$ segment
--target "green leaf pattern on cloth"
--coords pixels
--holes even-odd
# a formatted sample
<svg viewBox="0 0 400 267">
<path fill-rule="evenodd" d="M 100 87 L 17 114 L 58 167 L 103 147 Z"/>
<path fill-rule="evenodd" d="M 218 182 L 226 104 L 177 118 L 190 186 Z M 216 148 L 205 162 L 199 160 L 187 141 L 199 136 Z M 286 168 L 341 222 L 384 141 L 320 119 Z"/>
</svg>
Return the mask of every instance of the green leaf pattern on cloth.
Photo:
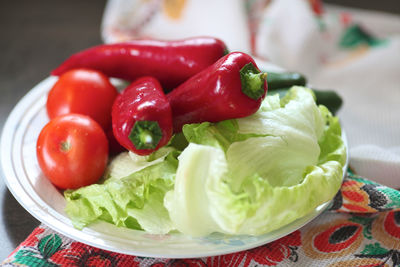
<svg viewBox="0 0 400 267">
<path fill-rule="evenodd" d="M 15 263 L 27 266 L 59 266 L 48 259 L 57 252 L 61 248 L 62 242 L 60 236 L 54 233 L 49 233 L 51 234 L 45 236 L 34 246 L 28 246 L 24 248 L 17 251 L 12 262 Z"/>
</svg>

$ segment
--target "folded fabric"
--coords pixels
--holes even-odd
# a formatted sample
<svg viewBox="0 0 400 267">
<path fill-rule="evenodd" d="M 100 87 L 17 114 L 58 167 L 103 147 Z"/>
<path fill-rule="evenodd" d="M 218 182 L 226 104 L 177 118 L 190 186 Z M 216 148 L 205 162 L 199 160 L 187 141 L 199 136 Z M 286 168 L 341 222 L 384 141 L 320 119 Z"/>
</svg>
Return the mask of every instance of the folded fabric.
<svg viewBox="0 0 400 267">
<path fill-rule="evenodd" d="M 400 112 L 399 100 L 400 96 L 400 17 L 383 13 L 369 12 L 326 5 L 324 14 L 315 14 L 306 1 L 300 0 L 271 1 L 264 9 L 257 11 L 258 23 L 254 23 L 257 29 L 255 33 L 255 54 L 286 69 L 304 73 L 313 87 L 322 89 L 333 89 L 344 98 L 344 104 L 338 115 L 347 134 L 350 154 L 350 164 L 359 174 L 398 189 L 400 185 Z"/>
<path fill-rule="evenodd" d="M 400 192 L 355 175 L 350 171 L 343 183 L 330 208 L 310 223 L 298 230 L 276 241 L 253 249 L 230 254 L 211 257 L 188 259 L 168 259 L 131 256 L 103 250 L 72 240 L 50 229 L 42 223 L 0 266 L 151 266 L 280 266 L 398 266 L 400 262 Z"/>
<path fill-rule="evenodd" d="M 400 17 L 383 13 L 370 12 L 326 5 L 322 7 L 320 0 L 238 0 L 232 1 L 222 0 L 214 1 L 178 0 L 180 1 L 109 0 L 102 25 L 102 35 L 105 42 L 114 42 L 138 38 L 155 38 L 168 39 L 181 38 L 196 35 L 213 35 L 225 41 L 231 51 L 239 50 L 267 60 L 288 70 L 301 72 L 306 75 L 310 84 L 315 88 L 335 90 L 344 98 L 344 105 L 338 114 L 348 137 L 351 158 L 349 163 L 360 175 L 395 188 L 400 188 L 400 107 L 399 103 L 400 95 Z"/>
<path fill-rule="evenodd" d="M 250 52 L 249 36 L 246 13 L 243 4 L 243 0 L 205 0 L 199 1 L 193 0 L 167 1 L 149 0 L 151 1 L 137 0 L 112 0 L 108 2 L 104 15 L 102 27 L 102 34 L 103 38 L 106 43 L 128 40 L 134 38 L 140 38 L 177 39 L 202 35 L 218 37 L 226 42 L 230 47 L 240 51 L 246 52 Z"/>
</svg>

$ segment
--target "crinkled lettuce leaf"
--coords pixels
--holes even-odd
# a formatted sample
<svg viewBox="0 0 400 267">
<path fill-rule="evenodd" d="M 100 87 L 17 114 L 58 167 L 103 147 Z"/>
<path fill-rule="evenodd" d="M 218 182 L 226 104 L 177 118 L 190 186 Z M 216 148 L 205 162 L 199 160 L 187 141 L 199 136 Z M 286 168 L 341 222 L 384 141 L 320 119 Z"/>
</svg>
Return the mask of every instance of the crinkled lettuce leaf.
<svg viewBox="0 0 400 267">
<path fill-rule="evenodd" d="M 104 179 L 113 178 L 122 178 L 139 171 L 145 168 L 156 164 L 162 162 L 169 153 L 175 149 L 171 147 L 163 147 L 151 154 L 146 156 L 141 156 L 129 151 L 122 152 L 113 159 L 107 167 L 104 175 Z"/>
<path fill-rule="evenodd" d="M 64 191 L 64 194 L 67 201 L 66 212 L 71 219 L 75 227 L 82 228 L 95 221 L 102 220 L 109 222 L 118 226 L 136 229 L 142 229 L 152 233 L 167 233 L 174 229 L 169 217 L 169 215 L 163 204 L 163 200 L 166 192 L 173 189 L 175 176 L 178 164 L 177 158 L 178 152 L 173 149 L 167 149 L 160 153 L 152 155 L 151 157 L 136 158 L 132 159 L 127 153 L 117 157 L 111 165 L 111 169 L 107 172 L 109 177 L 103 184 L 95 184 L 75 190 Z M 120 178 L 121 173 L 130 173 L 127 176 Z"/>
<path fill-rule="evenodd" d="M 267 97 L 258 112 L 249 117 L 213 124 L 208 123 L 185 125 L 183 131 L 190 145 L 180 154 L 174 189 L 168 192 L 164 200 L 172 221 L 178 230 L 191 236 L 202 236 L 215 232 L 258 235 L 274 230 L 306 215 L 321 204 L 333 198 L 340 187 L 343 175 L 342 170 L 346 155 L 345 147 L 341 138 L 340 124 L 325 107 L 316 105 L 312 91 L 302 87 L 293 87 L 285 97 L 281 99 L 277 96 Z"/>
</svg>

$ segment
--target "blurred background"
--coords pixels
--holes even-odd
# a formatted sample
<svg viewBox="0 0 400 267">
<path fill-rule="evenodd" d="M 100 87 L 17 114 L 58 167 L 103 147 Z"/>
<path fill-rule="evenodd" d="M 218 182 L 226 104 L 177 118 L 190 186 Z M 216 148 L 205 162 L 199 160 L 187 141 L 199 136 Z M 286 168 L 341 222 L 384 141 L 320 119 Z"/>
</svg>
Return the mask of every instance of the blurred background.
<svg viewBox="0 0 400 267">
<path fill-rule="evenodd" d="M 18 101 L 22 97 L 36 84 L 48 76 L 50 71 L 70 55 L 75 52 L 102 42 L 100 29 L 106 0 L 88 0 L 84 1 L 74 0 L 66 1 L 44 0 L 37 1 L 19 0 L 12 1 L 1 1 L 0 8 L 0 129 L 2 129 L 9 113 Z M 3 181 L 3 173 L 1 173 L 0 186 L 0 249 L 0 260 L 8 255 L 20 242 L 24 240 L 39 223 L 18 204 L 7 189 Z M 399 0 L 365 0 L 361 1 L 353 0 L 325 0 L 322 4 L 342 5 L 348 7 L 383 12 L 394 15 L 400 15 L 400 5 Z"/>
</svg>

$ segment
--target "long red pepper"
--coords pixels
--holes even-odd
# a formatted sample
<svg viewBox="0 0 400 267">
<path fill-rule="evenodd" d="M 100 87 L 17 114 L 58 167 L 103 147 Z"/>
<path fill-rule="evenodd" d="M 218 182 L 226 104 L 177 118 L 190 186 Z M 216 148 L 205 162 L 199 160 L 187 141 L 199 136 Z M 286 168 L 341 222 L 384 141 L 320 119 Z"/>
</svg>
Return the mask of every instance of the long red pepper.
<svg viewBox="0 0 400 267">
<path fill-rule="evenodd" d="M 114 102 L 112 110 L 112 122 L 114 135 L 118 142 L 127 149 L 139 155 L 147 155 L 158 149 L 168 143 L 172 135 L 172 115 L 170 106 L 159 82 L 154 77 L 142 77 L 131 84 L 118 96 Z"/>
<path fill-rule="evenodd" d="M 201 72 L 195 75 L 169 93 L 167 97 L 170 103 L 173 115 L 174 131 L 179 132 L 184 124 L 191 123 L 198 123 L 206 121 L 213 122 L 248 116 L 256 112 L 260 106 L 261 102 L 267 91 L 266 73 L 262 73 L 258 68 L 252 57 L 244 53 L 238 52 L 234 52 L 225 56 L 209 67 Z"/>
<path fill-rule="evenodd" d="M 159 80 L 164 89 L 172 89 L 189 78 L 212 64 L 226 54 L 226 46 L 221 40 L 210 37 L 197 37 L 174 41 L 146 40 L 135 40 L 128 42 L 112 44 L 106 44 L 92 47 L 77 53 L 71 56 L 58 67 L 50 73 L 57 76 L 73 68 L 84 67 L 98 70 L 109 76 L 128 80 L 132 81 L 142 76 L 152 76 Z"/>
</svg>

